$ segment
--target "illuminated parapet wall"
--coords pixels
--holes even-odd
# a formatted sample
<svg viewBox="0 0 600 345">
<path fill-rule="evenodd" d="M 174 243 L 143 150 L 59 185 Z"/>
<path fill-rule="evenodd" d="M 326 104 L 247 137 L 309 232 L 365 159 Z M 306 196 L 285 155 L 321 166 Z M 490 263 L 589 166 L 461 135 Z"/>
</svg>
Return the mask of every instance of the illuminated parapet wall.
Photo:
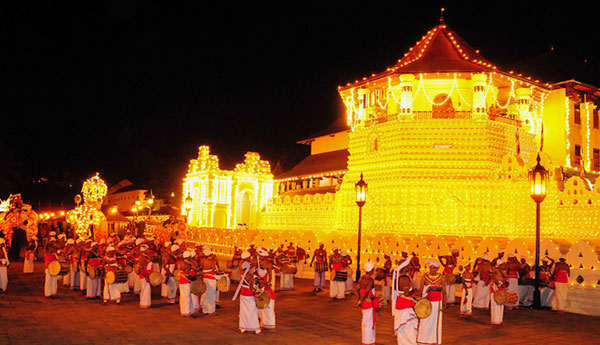
<svg viewBox="0 0 600 345">
<path fill-rule="evenodd" d="M 198 158 L 190 161 L 188 171 L 183 184 L 183 198 L 182 205 L 185 205 L 185 199 L 189 196 L 192 200 L 192 207 L 189 214 L 188 223 L 194 226 L 224 228 L 235 228 L 239 226 L 245 228 L 255 228 L 257 221 L 257 213 L 262 210 L 272 196 L 273 190 L 273 175 L 271 174 L 269 162 L 260 159 L 259 153 L 248 152 L 243 163 L 237 164 L 233 171 L 221 170 L 219 166 L 218 157 L 210 154 L 209 146 L 200 146 Z M 182 206 L 182 215 L 187 215 L 186 209 Z"/>
</svg>

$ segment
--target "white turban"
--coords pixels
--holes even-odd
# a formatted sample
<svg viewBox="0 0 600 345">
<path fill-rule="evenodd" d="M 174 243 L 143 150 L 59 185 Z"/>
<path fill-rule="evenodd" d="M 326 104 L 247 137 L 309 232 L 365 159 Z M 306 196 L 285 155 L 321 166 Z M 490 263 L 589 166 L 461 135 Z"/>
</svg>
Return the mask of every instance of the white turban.
<svg viewBox="0 0 600 345">
<path fill-rule="evenodd" d="M 246 259 L 250 257 L 250 253 L 248 251 L 244 251 L 241 255 L 242 260 L 243 259 Z"/>
<path fill-rule="evenodd" d="M 496 266 L 497 267 L 504 263 L 504 261 L 500 259 L 498 261 L 497 259 Z"/>
<path fill-rule="evenodd" d="M 202 250 L 202 252 L 205 256 L 209 256 L 211 253 L 211 247 L 209 246 L 204 246 Z"/>
<path fill-rule="evenodd" d="M 74 244 L 75 243 L 74 239 L 70 238 L 72 239 L 67 240 L 67 242 L 65 243 L 70 244 Z"/>
<path fill-rule="evenodd" d="M 188 250 L 186 250 L 183 254 L 183 258 L 188 258 L 192 256 L 192 252 Z"/>
<path fill-rule="evenodd" d="M 139 238 L 135 240 L 135 245 L 137 246 L 143 243 L 144 241 L 144 239 L 140 238 Z"/>
<path fill-rule="evenodd" d="M 262 247 L 258 249 L 257 253 L 261 256 L 268 256 L 269 254 L 267 250 L 263 247 Z"/>
<path fill-rule="evenodd" d="M 489 260 L 489 256 L 486 252 L 481 258 L 487 261 Z"/>
<path fill-rule="evenodd" d="M 112 246 L 108 246 L 106 249 L 107 253 L 109 251 L 113 251 L 116 249 Z"/>
<path fill-rule="evenodd" d="M 364 268 L 366 272 L 370 272 L 374 269 L 374 265 L 372 261 L 369 260 L 369 262 L 368 260 L 366 264 L 365 262 Z"/>
<path fill-rule="evenodd" d="M 502 249 L 498 251 L 498 254 L 500 254 L 504 253 L 504 249 Z"/>
<path fill-rule="evenodd" d="M 170 248 L 171 252 L 174 252 L 178 250 L 179 248 L 180 247 L 176 244 L 172 245 Z"/>
<path fill-rule="evenodd" d="M 515 257 L 514 254 L 510 253 L 508 254 L 508 258 L 514 258 Z"/>
<path fill-rule="evenodd" d="M 434 266 L 439 268 L 440 266 L 440 264 L 436 261 L 432 261 L 426 260 L 425 263 L 429 265 Z"/>
<path fill-rule="evenodd" d="M 148 250 L 149 248 L 149 246 L 145 244 L 140 247 L 140 251 L 143 251 L 141 252 Z"/>
<path fill-rule="evenodd" d="M 459 250 L 457 249 L 452 249 L 451 253 L 454 254 L 459 253 Z"/>
<path fill-rule="evenodd" d="M 167 241 L 164 243 L 164 247 L 168 247 L 171 246 L 171 242 L 169 241 Z"/>
<path fill-rule="evenodd" d="M 346 256 L 347 254 L 347 253 L 345 250 L 341 252 L 342 257 L 343 256 Z"/>
</svg>

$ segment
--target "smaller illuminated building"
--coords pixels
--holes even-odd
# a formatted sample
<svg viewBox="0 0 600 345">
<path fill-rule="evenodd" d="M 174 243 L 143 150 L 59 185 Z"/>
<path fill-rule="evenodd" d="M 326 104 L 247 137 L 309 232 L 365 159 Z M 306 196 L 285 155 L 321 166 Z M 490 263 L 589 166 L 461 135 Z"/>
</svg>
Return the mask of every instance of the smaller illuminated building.
<svg viewBox="0 0 600 345">
<path fill-rule="evenodd" d="M 227 228 L 232 229 L 238 227 L 254 229 L 256 225 L 258 212 L 267 204 L 273 193 L 273 178 L 269 162 L 260 159 L 260 155 L 255 152 L 247 152 L 243 163 L 237 164 L 234 170 L 220 170 L 219 165 L 219 160 L 216 155 L 210 154 L 209 146 L 200 146 L 197 159 L 191 160 L 188 168 L 188 172 L 184 180 L 182 205 L 188 196 L 192 199 L 191 208 L 188 215 L 186 208 L 182 207 L 182 215 L 188 216 L 188 223 L 193 226 L 204 227 Z"/>
</svg>

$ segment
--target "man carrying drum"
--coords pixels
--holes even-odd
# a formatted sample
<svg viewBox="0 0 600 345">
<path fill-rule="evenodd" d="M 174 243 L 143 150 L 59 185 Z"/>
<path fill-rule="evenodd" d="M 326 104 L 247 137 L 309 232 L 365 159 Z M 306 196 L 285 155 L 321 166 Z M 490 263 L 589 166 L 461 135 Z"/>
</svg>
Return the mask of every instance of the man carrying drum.
<svg viewBox="0 0 600 345">
<path fill-rule="evenodd" d="M 178 283 L 174 276 L 175 268 L 177 259 L 180 253 L 179 246 L 176 244 L 172 244 L 169 248 L 164 250 L 168 252 L 168 255 L 164 258 L 162 270 L 166 287 L 166 295 L 167 303 L 174 304 L 177 292 Z"/>
<path fill-rule="evenodd" d="M 116 301 L 117 304 L 120 304 L 121 298 L 121 292 L 119 287 L 119 283 L 114 282 L 109 284 L 108 279 L 105 278 L 105 282 L 103 292 L 103 299 L 104 305 L 107 305 L 108 301 Z M 110 272 L 114 274 L 119 270 L 119 266 L 118 266 L 115 247 L 110 244 L 106 249 L 106 254 L 104 258 L 105 269 L 106 275 Z"/>
<path fill-rule="evenodd" d="M 490 306 L 491 324 L 496 327 L 501 326 L 503 322 L 504 306 L 504 302 L 500 303 L 496 301 L 495 295 L 504 290 L 508 284 L 506 276 L 502 269 L 505 264 L 499 264 L 498 266 L 494 267 L 491 274 L 491 278 L 489 287 L 490 295 Z"/>
<path fill-rule="evenodd" d="M 241 254 L 242 261 L 239 264 L 242 271 L 242 275 L 240 283 L 233 299 L 234 301 L 239 295 L 240 299 L 239 326 L 240 331 L 243 333 L 250 331 L 259 334 L 261 330 L 258 318 L 258 311 L 254 295 L 254 289 L 255 281 L 253 272 L 254 268 L 251 264 L 251 256 L 250 252 L 246 251 Z"/>
<path fill-rule="evenodd" d="M 313 292 L 321 292 L 325 287 L 325 273 L 327 270 L 327 253 L 324 248 L 324 244 L 320 242 L 319 248 L 315 249 L 313 256 L 311 260 L 310 267 L 312 267 L 315 262 L 314 273 L 314 287 Z"/>
<path fill-rule="evenodd" d="M 181 255 L 178 255 L 176 265 L 180 273 L 179 276 L 179 287 L 180 299 L 179 297 L 180 312 L 183 317 L 191 317 L 194 311 L 190 286 L 191 282 L 195 279 L 197 274 L 192 265 L 191 259 L 192 257 L 192 252 L 188 250 Z M 176 253 L 180 253 L 179 249 Z"/>
<path fill-rule="evenodd" d="M 429 272 L 423 275 L 420 285 L 420 291 L 422 291 L 422 296 L 431 302 L 432 310 L 429 316 L 420 320 L 418 334 L 418 344 L 442 344 L 442 313 L 446 306 L 446 293 L 444 276 L 438 272 L 440 266 L 438 262 L 432 261 L 425 261 L 429 266 Z"/>
<path fill-rule="evenodd" d="M 489 286 L 491 277 L 490 277 L 492 270 L 492 266 L 489 260 L 489 256 L 486 252 L 482 257 L 477 259 L 475 265 L 474 270 L 478 275 L 474 293 L 473 304 L 473 308 L 483 308 L 488 309 L 490 300 L 489 297 L 490 291 Z"/>
<path fill-rule="evenodd" d="M 140 269 L 139 276 L 141 285 L 140 294 L 140 308 L 146 309 L 151 307 L 151 286 L 149 280 L 150 275 L 154 270 L 153 264 L 148 255 L 149 246 L 145 244 L 140 246 L 140 256 L 139 265 Z"/>
<path fill-rule="evenodd" d="M 398 345 L 412 345 L 417 344 L 418 319 L 413 308 L 414 308 L 416 303 L 415 298 L 415 292 L 411 279 L 408 274 L 410 270 L 410 263 L 411 259 L 405 258 L 394 270 L 392 276 L 392 282 L 393 286 L 392 293 L 393 298 L 392 312 L 394 319 L 394 333 L 397 337 L 397 341 Z"/>
<path fill-rule="evenodd" d="M 375 286 L 373 277 L 374 265 L 370 260 L 364 265 L 365 275 L 361 276 L 358 284 L 359 284 L 357 295 L 359 299 L 357 305 L 357 306 L 361 308 L 362 313 L 361 330 L 361 343 L 364 345 L 374 345 L 376 340 L 376 325 L 375 314 L 378 307 L 378 300 L 375 294 Z"/>
<path fill-rule="evenodd" d="M 354 293 L 354 286 L 353 277 L 352 279 L 353 274 L 352 270 L 350 266 L 353 262 L 351 256 L 347 254 L 345 250 L 341 252 L 342 258 L 342 265 L 343 269 L 347 272 L 347 278 L 345 284 L 345 294 L 348 295 L 353 295 Z"/>
<path fill-rule="evenodd" d="M 86 290 L 87 291 L 86 296 L 88 299 L 92 299 L 99 298 L 101 294 L 102 282 L 102 276 L 98 274 L 92 278 L 89 274 L 87 277 Z M 102 265 L 102 261 L 100 256 L 98 243 L 92 241 L 88 254 L 86 267 L 94 270 L 99 271 Z"/>
<path fill-rule="evenodd" d="M 238 244 L 235 244 L 234 249 L 233 255 L 231 263 L 231 273 L 230 278 L 232 282 L 239 282 L 241 278 L 241 273 L 240 269 L 239 264 L 241 261 L 241 256 L 242 252 L 241 248 L 239 248 Z"/>
<path fill-rule="evenodd" d="M 279 267 L 281 271 L 280 276 L 280 290 L 286 291 L 293 290 L 293 275 L 290 268 L 291 264 L 290 259 L 287 254 L 287 250 L 282 252 L 280 252 L 276 258 L 276 262 Z"/>
<path fill-rule="evenodd" d="M 333 248 L 333 254 L 329 258 L 329 268 L 331 273 L 330 288 L 330 297 L 334 300 L 340 300 L 345 298 L 345 286 L 347 277 L 347 273 L 343 267 L 342 263 L 343 259 L 337 248 Z"/>
<path fill-rule="evenodd" d="M 45 280 L 44 293 L 45 297 L 50 298 L 54 298 L 57 293 L 57 276 L 52 275 L 49 271 L 49 267 L 50 263 L 54 261 L 58 261 L 58 256 L 56 253 L 56 239 L 52 236 L 48 241 L 46 252 L 44 260 L 45 264 Z"/>
<path fill-rule="evenodd" d="M 514 292 L 519 297 L 519 270 L 521 265 L 513 254 L 509 253 L 507 257 L 507 262 L 504 266 L 506 267 L 507 271 L 508 286 L 507 289 Z M 507 304 L 508 310 L 512 310 L 514 308 L 518 309 L 519 303 L 518 297 L 515 302 L 511 304 Z"/>
<path fill-rule="evenodd" d="M 38 240 L 36 236 L 33 236 L 29 241 L 27 246 L 24 260 L 23 273 L 33 273 L 34 267 L 35 255 L 38 245 Z M 0 257 L 2 257 L 2 253 L 0 253 Z M 1 240 L 4 241 L 4 239 Z"/>
<path fill-rule="evenodd" d="M 455 304 L 455 281 L 454 270 L 457 266 L 459 253 L 459 249 L 452 249 L 451 255 L 442 256 L 438 256 L 439 261 L 444 267 L 443 273 L 446 279 L 446 288 L 447 304 Z"/>
</svg>

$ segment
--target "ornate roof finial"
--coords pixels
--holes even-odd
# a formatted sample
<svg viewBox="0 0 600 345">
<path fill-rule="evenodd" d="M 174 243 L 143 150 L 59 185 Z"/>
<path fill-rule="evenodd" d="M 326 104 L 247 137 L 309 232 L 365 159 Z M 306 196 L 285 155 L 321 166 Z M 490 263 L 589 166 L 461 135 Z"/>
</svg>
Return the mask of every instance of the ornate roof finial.
<svg viewBox="0 0 600 345">
<path fill-rule="evenodd" d="M 440 20 L 440 24 L 444 24 L 445 23 L 444 14 L 445 8 L 442 7 L 441 9 Z"/>
</svg>

